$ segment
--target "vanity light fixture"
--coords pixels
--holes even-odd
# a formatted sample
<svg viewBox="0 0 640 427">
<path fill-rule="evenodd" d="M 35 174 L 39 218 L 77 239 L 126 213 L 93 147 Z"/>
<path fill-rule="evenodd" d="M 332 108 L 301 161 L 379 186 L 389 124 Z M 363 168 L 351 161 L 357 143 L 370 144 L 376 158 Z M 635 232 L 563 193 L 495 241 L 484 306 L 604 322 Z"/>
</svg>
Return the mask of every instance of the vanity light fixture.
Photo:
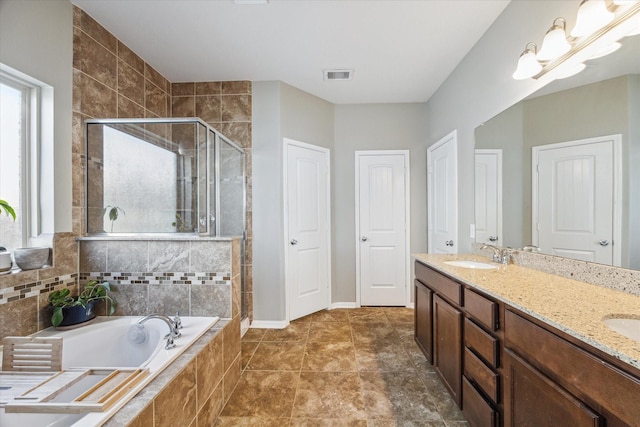
<svg viewBox="0 0 640 427">
<path fill-rule="evenodd" d="M 582 0 L 577 15 L 577 22 L 569 37 L 566 36 L 566 20 L 562 18 L 556 18 L 544 38 L 540 51 L 536 52 L 537 45 L 531 42 L 527 44 L 524 51 L 520 56 L 513 78 L 519 80 L 531 78 L 538 79 L 547 74 L 553 78 L 564 78 L 582 71 L 586 67 L 583 62 L 610 54 L 620 47 L 618 41 L 627 36 L 637 34 L 640 30 L 640 0 L 616 0 L 608 7 L 604 0 Z"/>
<path fill-rule="evenodd" d="M 553 23 L 552 27 L 547 32 L 545 36 L 540 50 L 537 55 L 537 59 L 540 61 L 547 61 L 559 58 L 571 49 L 571 46 L 567 40 L 566 31 L 566 20 L 563 18 L 556 18 Z"/>
</svg>

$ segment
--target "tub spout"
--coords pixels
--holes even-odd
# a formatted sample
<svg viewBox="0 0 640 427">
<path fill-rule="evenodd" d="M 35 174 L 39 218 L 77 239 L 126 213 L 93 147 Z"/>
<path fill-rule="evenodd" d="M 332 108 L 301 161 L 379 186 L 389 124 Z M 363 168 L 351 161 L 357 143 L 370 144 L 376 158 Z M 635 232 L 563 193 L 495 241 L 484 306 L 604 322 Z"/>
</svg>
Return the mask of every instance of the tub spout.
<svg viewBox="0 0 640 427">
<path fill-rule="evenodd" d="M 176 347 L 172 340 L 181 336 L 181 333 L 178 329 L 174 321 L 167 316 L 163 315 L 155 314 L 150 314 L 138 320 L 137 324 L 143 324 L 152 319 L 158 319 L 164 321 L 168 325 L 169 329 L 169 333 L 164 337 L 167 341 L 165 349 Z"/>
</svg>

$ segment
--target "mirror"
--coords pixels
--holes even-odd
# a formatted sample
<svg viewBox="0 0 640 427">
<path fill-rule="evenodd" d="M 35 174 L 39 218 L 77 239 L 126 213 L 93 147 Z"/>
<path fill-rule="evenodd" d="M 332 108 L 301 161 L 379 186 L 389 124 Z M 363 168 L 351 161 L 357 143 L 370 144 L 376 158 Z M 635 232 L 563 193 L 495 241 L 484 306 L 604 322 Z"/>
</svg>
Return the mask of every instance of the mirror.
<svg viewBox="0 0 640 427">
<path fill-rule="evenodd" d="M 586 71 L 570 78 L 555 81 L 475 129 L 476 167 L 476 242 L 516 248 L 538 243 L 543 253 L 615 265 L 640 270 L 640 151 L 640 35 L 622 39 L 622 48 L 607 57 L 589 61 Z M 605 222 L 608 232 L 577 243 L 577 248 L 570 248 L 569 240 L 585 234 L 604 216 L 610 217 Z M 600 168 L 600 155 L 585 154 L 586 147 L 599 147 L 599 141 L 610 153 L 603 155 L 610 170 L 605 180 Z M 602 186 L 605 181 L 610 189 L 599 192 L 605 196 L 594 196 L 589 191 Z M 597 252 L 611 252 L 611 259 L 598 258 Z M 559 231 L 560 243 L 547 236 Z M 532 167 L 534 157 L 538 166 Z M 553 191 L 550 183 L 557 183 Z"/>
</svg>

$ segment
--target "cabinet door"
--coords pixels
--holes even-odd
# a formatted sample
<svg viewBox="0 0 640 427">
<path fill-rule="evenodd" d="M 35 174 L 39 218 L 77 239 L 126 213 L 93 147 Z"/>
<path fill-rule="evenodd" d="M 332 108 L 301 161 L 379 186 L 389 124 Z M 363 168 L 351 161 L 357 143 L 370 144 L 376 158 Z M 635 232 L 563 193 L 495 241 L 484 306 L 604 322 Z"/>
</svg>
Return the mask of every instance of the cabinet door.
<svg viewBox="0 0 640 427">
<path fill-rule="evenodd" d="M 457 405 L 461 406 L 462 351 L 462 325 L 463 315 L 460 311 L 436 295 L 433 298 L 434 339 L 433 364 L 436 371 L 443 381 Z"/>
<path fill-rule="evenodd" d="M 568 393 L 512 352 L 505 349 L 505 371 L 504 416 L 505 426 L 524 427 L 539 427 L 546 426 L 550 427 L 565 426 L 600 426 L 602 421 L 600 417 L 589 409 L 585 404 Z"/>
<path fill-rule="evenodd" d="M 415 324 L 414 330 L 415 334 L 415 341 L 425 355 L 429 363 L 433 364 L 432 349 L 432 337 L 433 333 L 432 324 L 432 308 L 433 292 L 418 280 L 415 280 L 415 308 L 414 312 Z"/>
</svg>

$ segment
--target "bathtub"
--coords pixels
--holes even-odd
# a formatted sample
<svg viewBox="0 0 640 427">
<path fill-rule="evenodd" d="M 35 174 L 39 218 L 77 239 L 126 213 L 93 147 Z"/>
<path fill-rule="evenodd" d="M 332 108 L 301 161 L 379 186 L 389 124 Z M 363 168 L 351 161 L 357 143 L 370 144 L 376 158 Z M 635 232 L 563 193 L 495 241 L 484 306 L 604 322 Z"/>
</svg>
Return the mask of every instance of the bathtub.
<svg viewBox="0 0 640 427">
<path fill-rule="evenodd" d="M 151 319 L 144 324 L 145 340 L 137 345 L 129 334 L 131 328 L 135 327 L 140 316 L 124 316 L 120 317 L 97 317 L 91 324 L 72 330 L 60 331 L 50 327 L 33 336 L 63 336 L 63 350 L 62 361 L 63 369 L 84 367 L 89 368 L 103 368 L 144 367 L 149 369 L 149 374 L 120 400 L 105 412 L 94 412 L 85 414 L 7 413 L 0 407 L 0 427 L 28 427 L 99 426 L 105 422 L 194 342 L 218 322 L 219 317 L 182 317 L 182 336 L 174 341 L 177 346 L 166 351 L 164 337 L 169 331 L 167 324 L 161 320 Z M 0 401 L 2 401 L 2 391 L 0 386 Z"/>
</svg>

